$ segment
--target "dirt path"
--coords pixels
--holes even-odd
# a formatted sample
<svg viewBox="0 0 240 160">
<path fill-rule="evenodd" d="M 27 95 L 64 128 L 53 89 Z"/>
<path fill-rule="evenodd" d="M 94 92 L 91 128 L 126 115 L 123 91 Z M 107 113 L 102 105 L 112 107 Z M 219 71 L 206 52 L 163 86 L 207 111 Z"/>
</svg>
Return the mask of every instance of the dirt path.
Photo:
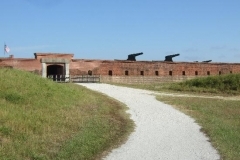
<svg viewBox="0 0 240 160">
<path fill-rule="evenodd" d="M 212 147 L 206 136 L 200 131 L 200 127 L 193 119 L 170 106 L 160 102 L 155 99 L 154 92 L 143 90 L 116 86 L 105 84 L 80 84 L 87 87 L 87 88 L 101 92 L 126 104 L 129 108 L 128 112 L 129 112 L 136 125 L 135 131 L 130 135 L 128 141 L 118 148 L 113 150 L 105 159 L 108 160 L 157 160 L 161 159 L 176 160 L 213 160 L 220 159 L 220 157 L 216 150 Z"/>
</svg>

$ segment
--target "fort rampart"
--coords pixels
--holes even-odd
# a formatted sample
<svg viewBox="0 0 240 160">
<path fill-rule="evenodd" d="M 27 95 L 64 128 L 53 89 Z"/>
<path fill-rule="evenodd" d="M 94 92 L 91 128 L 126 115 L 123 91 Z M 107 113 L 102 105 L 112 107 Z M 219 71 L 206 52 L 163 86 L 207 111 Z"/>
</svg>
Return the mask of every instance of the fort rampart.
<svg viewBox="0 0 240 160">
<path fill-rule="evenodd" d="M 218 75 L 234 73 L 240 73 L 240 63 L 221 63 L 193 62 L 176 62 L 154 61 L 139 61 L 117 60 L 102 60 L 80 59 L 73 59 L 74 54 L 66 54 L 44 53 L 35 53 L 35 58 L 31 59 L 15 58 L 11 56 L 6 58 L 0 58 L 0 67 L 8 67 L 15 68 L 32 72 L 42 75 L 43 71 L 45 72 L 47 76 L 51 74 L 61 74 L 63 75 L 67 73 L 71 76 L 78 75 L 100 75 L 102 82 L 133 83 L 150 83 L 170 81 L 179 81 L 196 77 L 214 75 Z M 46 67 L 45 71 L 44 70 L 44 66 Z"/>
</svg>

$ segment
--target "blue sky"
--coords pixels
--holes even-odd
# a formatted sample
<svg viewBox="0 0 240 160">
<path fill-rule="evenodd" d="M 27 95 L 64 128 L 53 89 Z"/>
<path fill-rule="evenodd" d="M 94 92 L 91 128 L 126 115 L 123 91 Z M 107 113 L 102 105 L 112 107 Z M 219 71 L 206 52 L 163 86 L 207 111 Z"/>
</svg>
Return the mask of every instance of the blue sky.
<svg viewBox="0 0 240 160">
<path fill-rule="evenodd" d="M 11 50 L 9 54 L 13 54 L 16 57 L 33 58 L 33 53 L 40 52 L 74 53 L 74 58 L 81 59 L 126 59 L 128 54 L 143 52 L 144 54 L 138 57 L 137 60 L 164 60 L 165 55 L 180 53 L 180 56 L 173 59 L 176 61 L 196 61 L 213 60 L 213 62 L 240 62 L 240 0 L 1 0 L 0 11 L 1 14 L 0 19 L 0 41 L 3 47 L 5 41 Z"/>
</svg>

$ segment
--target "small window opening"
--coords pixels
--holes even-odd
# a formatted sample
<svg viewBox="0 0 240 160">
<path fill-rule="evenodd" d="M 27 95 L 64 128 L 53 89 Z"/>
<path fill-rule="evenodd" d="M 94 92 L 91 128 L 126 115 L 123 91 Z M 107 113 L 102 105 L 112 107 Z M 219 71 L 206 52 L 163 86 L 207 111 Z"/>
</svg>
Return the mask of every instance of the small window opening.
<svg viewBox="0 0 240 160">
<path fill-rule="evenodd" d="M 230 74 L 232 74 L 232 71 L 230 71 Z"/>
<path fill-rule="evenodd" d="M 108 73 L 109 76 L 112 76 L 112 70 L 109 70 Z"/>
<path fill-rule="evenodd" d="M 185 75 L 185 71 L 182 71 L 182 75 Z"/>
<path fill-rule="evenodd" d="M 198 75 L 198 71 L 195 71 L 195 75 Z"/>
<path fill-rule="evenodd" d="M 144 71 L 142 71 L 141 70 L 140 75 L 144 76 Z"/>
<path fill-rule="evenodd" d="M 221 73 L 223 72 L 219 71 L 219 75 L 223 74 Z"/>
<path fill-rule="evenodd" d="M 169 71 L 169 75 L 172 76 L 172 71 Z"/>
<path fill-rule="evenodd" d="M 125 74 L 125 75 L 129 75 L 128 71 L 126 69 Z"/>
<path fill-rule="evenodd" d="M 159 72 L 157 71 L 155 71 L 155 75 L 158 76 L 159 74 Z"/>
<path fill-rule="evenodd" d="M 92 71 L 90 69 L 88 72 L 88 75 L 92 75 Z"/>
<path fill-rule="evenodd" d="M 210 71 L 207 71 L 207 75 L 210 75 Z"/>
</svg>

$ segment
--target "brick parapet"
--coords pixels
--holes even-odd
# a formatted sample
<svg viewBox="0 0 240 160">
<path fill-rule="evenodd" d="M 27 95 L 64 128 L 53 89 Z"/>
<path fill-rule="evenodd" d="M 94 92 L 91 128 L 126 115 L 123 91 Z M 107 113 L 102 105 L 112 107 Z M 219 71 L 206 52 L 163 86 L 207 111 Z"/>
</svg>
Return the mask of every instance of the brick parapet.
<svg viewBox="0 0 240 160">
<path fill-rule="evenodd" d="M 0 67 L 11 67 L 33 72 L 41 73 L 42 67 L 41 63 L 41 59 L 67 59 L 62 62 L 68 61 L 69 65 L 70 75 L 82 75 L 91 73 L 93 75 L 99 75 L 103 76 L 104 81 L 108 81 L 112 80 L 117 81 L 136 81 L 141 82 L 150 81 L 148 82 L 157 81 L 169 81 L 182 80 L 197 77 L 203 76 L 224 74 L 235 73 L 240 73 L 240 63 L 219 63 L 187 62 L 176 62 L 154 61 L 137 61 L 115 60 L 102 60 L 80 59 L 72 59 L 73 54 L 52 54 L 54 53 L 47 54 L 37 53 L 35 59 L 13 58 L 0 58 Z M 47 66 L 54 65 L 62 65 L 64 64 L 51 63 L 51 61 L 47 61 Z"/>
</svg>

